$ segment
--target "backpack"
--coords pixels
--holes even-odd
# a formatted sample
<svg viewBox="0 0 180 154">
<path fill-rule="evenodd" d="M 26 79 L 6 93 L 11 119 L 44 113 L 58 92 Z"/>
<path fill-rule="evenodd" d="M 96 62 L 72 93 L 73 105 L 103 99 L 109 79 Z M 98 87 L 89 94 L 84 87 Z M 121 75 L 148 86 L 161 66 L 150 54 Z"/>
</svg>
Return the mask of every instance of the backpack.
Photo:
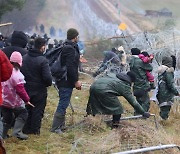
<svg viewBox="0 0 180 154">
<path fill-rule="evenodd" d="M 65 45 L 65 44 L 62 45 L 50 51 L 45 55 L 46 57 L 49 61 L 50 70 L 52 75 L 56 81 L 59 81 L 63 79 L 67 80 L 67 68 L 66 66 L 62 66 L 61 63 L 61 56 L 63 49 Z"/>
<path fill-rule="evenodd" d="M 50 49 L 49 51 L 45 53 L 45 57 L 49 60 L 48 61 L 50 68 L 54 62 L 58 59 L 62 46 L 61 44 L 60 46 L 59 46 L 55 48 Z"/>
</svg>

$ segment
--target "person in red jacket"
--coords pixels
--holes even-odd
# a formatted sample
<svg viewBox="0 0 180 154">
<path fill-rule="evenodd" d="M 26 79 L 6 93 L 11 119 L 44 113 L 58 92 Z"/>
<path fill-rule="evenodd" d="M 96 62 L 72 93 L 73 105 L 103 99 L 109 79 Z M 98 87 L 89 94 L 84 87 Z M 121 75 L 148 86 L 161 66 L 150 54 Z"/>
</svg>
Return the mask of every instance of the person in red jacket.
<svg viewBox="0 0 180 154">
<path fill-rule="evenodd" d="M 0 50 L 0 81 L 3 82 L 7 80 L 11 77 L 13 67 L 10 62 L 9 60 L 2 50 Z M 0 106 L 1 106 L 3 101 L 2 98 L 2 87 L 0 83 Z"/>
<path fill-rule="evenodd" d="M 0 50 L 0 82 L 3 82 L 9 79 L 10 78 L 12 73 L 13 67 L 10 62 L 9 60 L 2 50 Z M 2 87 L 0 83 L 0 148 L 5 154 L 5 150 L 3 146 L 2 145 L 2 136 L 3 128 L 3 124 L 1 120 L 1 108 L 3 100 L 2 99 Z"/>
</svg>

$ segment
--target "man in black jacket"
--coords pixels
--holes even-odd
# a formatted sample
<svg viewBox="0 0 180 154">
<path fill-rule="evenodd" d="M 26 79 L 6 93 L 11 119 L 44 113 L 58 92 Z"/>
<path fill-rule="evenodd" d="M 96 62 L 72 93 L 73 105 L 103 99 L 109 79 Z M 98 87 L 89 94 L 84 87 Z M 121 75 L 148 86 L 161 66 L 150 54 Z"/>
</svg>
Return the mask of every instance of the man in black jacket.
<svg viewBox="0 0 180 154">
<path fill-rule="evenodd" d="M 79 81 L 78 72 L 78 68 L 80 55 L 79 50 L 77 43 L 79 38 L 79 34 L 77 30 L 73 28 L 70 28 L 67 32 L 67 38 L 64 43 L 63 52 L 62 50 L 61 58 L 62 66 L 66 66 L 67 68 L 67 78 L 56 82 L 57 85 L 59 90 L 59 96 L 60 98 L 59 103 L 57 107 L 57 109 L 54 115 L 53 122 L 51 130 L 51 132 L 62 133 L 62 131 L 61 131 L 65 126 L 65 118 L 66 110 L 70 102 L 71 97 L 73 89 L 74 88 L 78 89 L 76 90 L 81 90 L 81 82 Z"/>
<path fill-rule="evenodd" d="M 44 50 L 45 52 L 45 39 L 41 38 L 36 38 L 35 41 L 35 48 L 30 50 L 24 57 L 23 55 L 23 60 L 22 73 L 24 74 L 26 82 L 25 87 L 28 94 L 30 98 L 30 102 L 35 106 L 34 108 L 27 105 L 28 115 L 29 113 L 28 118 L 23 131 L 28 134 L 40 134 L 41 122 L 44 112 L 46 104 L 47 94 L 47 87 L 51 85 L 52 83 L 52 77 L 50 71 L 49 64 L 48 66 L 48 61 L 43 55 Z"/>
<path fill-rule="evenodd" d="M 6 47 L 2 49 L 5 54 L 6 54 L 9 59 L 10 59 L 11 54 L 15 51 L 16 51 L 20 52 L 22 56 L 26 54 L 28 52 L 25 48 L 28 42 L 28 39 L 25 33 L 21 31 L 14 31 L 11 38 L 11 46 Z"/>
</svg>

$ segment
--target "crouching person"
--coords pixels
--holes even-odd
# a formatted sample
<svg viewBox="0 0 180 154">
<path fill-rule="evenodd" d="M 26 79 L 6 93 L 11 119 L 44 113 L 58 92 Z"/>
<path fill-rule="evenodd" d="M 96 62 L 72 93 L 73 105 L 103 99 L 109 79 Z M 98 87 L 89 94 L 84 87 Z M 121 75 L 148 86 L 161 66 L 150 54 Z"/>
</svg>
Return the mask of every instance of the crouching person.
<svg viewBox="0 0 180 154">
<path fill-rule="evenodd" d="M 20 72 L 20 68 L 22 65 L 22 57 L 20 53 L 15 51 L 16 52 L 13 52 L 10 58 L 10 62 L 12 63 L 13 67 L 12 75 L 11 75 L 10 79 L 4 82 L 2 82 L 3 102 L 2 106 L 3 124 L 3 137 L 4 139 L 7 138 L 7 133 L 10 128 L 15 114 L 15 122 L 12 134 L 12 136 L 14 136 L 20 139 L 27 139 L 28 137 L 27 135 L 22 133 L 22 130 L 26 121 L 28 114 L 27 110 L 25 108 L 25 103 L 29 105 L 33 106 L 29 101 L 30 98 L 29 97 L 25 90 L 24 85 L 25 82 L 23 74 Z"/>
<path fill-rule="evenodd" d="M 163 57 L 162 61 L 162 65 L 158 67 L 158 88 L 157 99 L 159 103 L 160 111 L 160 115 L 163 120 L 164 120 L 168 119 L 170 110 L 173 103 L 173 100 L 174 96 L 178 96 L 179 94 L 179 93 L 175 87 L 174 84 L 174 73 L 173 62 L 174 64 L 172 57 L 168 56 L 170 57 Z"/>
<path fill-rule="evenodd" d="M 123 112 L 123 108 L 118 98 L 118 96 L 123 96 L 131 105 L 135 109 L 141 114 L 145 117 L 149 118 L 150 114 L 147 112 L 145 112 L 141 105 L 137 102 L 132 94 L 131 89 L 131 85 L 133 81 L 134 83 L 135 77 L 135 76 L 131 71 L 126 74 L 123 73 L 115 74 L 112 73 L 98 79 L 93 83 L 90 89 L 90 94 L 88 103 L 86 111 L 88 115 L 90 114 L 94 115 L 99 114 L 113 115 L 113 126 L 117 126 L 119 122 L 121 115 Z"/>
</svg>

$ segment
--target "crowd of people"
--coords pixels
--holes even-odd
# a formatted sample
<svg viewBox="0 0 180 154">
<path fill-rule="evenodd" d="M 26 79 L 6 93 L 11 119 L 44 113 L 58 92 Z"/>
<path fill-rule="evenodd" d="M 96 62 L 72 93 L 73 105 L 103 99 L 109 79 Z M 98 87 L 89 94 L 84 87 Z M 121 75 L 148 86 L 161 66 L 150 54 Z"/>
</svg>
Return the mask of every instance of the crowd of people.
<svg viewBox="0 0 180 154">
<path fill-rule="evenodd" d="M 41 37 L 35 35 L 27 36 L 23 31 L 14 31 L 10 39 L 9 43 L 3 40 L 3 36 L 0 37 L 0 66 L 1 71 L 0 76 L 1 81 L 0 94 L 0 110 L 2 117 L 2 121 L 0 121 L 0 140 L 5 139 L 9 137 L 8 132 L 9 129 L 13 128 L 12 135 L 20 139 L 28 139 L 28 134 L 40 135 L 41 123 L 44 113 L 47 101 L 47 87 L 51 86 L 53 80 L 54 80 L 59 92 L 59 102 L 53 117 L 52 123 L 51 132 L 61 134 L 65 129 L 65 124 L 66 110 L 70 103 L 72 93 L 74 88 L 81 90 L 82 83 L 79 79 L 78 70 L 83 71 L 80 59 L 84 52 L 84 46 L 79 40 L 79 32 L 73 28 L 67 29 L 67 37 L 65 41 L 61 41 L 55 44 L 54 40 L 48 38 L 47 36 Z M 90 88 L 90 94 L 86 109 L 87 115 L 94 115 L 99 114 L 112 115 L 112 126 L 117 128 L 120 121 L 121 115 L 123 112 L 123 108 L 118 96 L 123 96 L 130 104 L 134 109 L 134 115 L 142 115 L 146 118 L 150 117 L 149 109 L 150 105 L 149 91 L 155 88 L 154 77 L 151 73 L 153 69 L 151 63 L 154 57 L 153 55 L 149 55 L 148 52 L 142 52 L 137 48 L 132 48 L 129 63 L 127 60 L 126 52 L 122 46 L 121 46 L 110 51 L 104 51 L 104 59 L 100 67 L 92 76 L 95 77 L 107 69 L 107 66 L 109 62 L 119 68 L 122 68 L 118 71 L 113 69 L 108 72 L 93 82 Z M 162 57 L 162 65 L 159 66 L 158 71 L 158 82 L 156 86 L 158 87 L 157 98 L 160 109 L 160 117 L 165 120 L 168 119 L 174 96 L 179 96 L 179 93 L 175 87 L 174 82 L 175 56 L 171 55 Z M 61 65 L 66 66 L 67 72 L 66 76 L 60 80 L 52 77 L 49 62 L 46 55 L 57 47 L 63 45 L 63 49 L 61 55 Z M 129 66 L 129 71 L 122 69 L 127 65 Z"/>
</svg>

